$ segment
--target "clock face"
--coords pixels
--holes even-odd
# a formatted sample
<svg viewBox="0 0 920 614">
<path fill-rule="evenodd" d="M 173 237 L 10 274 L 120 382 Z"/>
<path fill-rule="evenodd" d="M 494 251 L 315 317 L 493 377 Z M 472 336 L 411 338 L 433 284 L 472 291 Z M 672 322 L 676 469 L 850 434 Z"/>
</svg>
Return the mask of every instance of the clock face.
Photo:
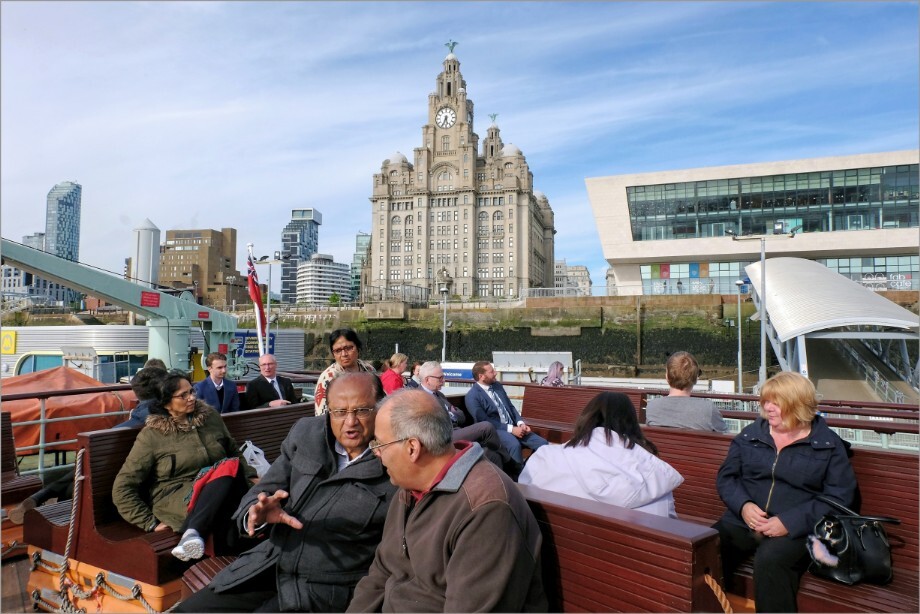
<svg viewBox="0 0 920 614">
<path fill-rule="evenodd" d="M 455 111 L 449 107 L 443 107 L 436 113 L 435 121 L 438 126 L 442 128 L 449 128 L 453 126 L 456 121 L 457 116 Z"/>
</svg>

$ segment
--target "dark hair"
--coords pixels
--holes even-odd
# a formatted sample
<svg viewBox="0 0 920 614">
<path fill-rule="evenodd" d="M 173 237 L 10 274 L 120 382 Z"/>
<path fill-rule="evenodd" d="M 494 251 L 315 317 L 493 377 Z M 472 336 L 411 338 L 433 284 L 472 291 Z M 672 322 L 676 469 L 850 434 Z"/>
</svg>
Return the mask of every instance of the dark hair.
<svg viewBox="0 0 920 614">
<path fill-rule="evenodd" d="M 166 365 L 164 361 L 158 358 L 149 358 L 145 363 L 144 368 L 151 367 L 157 367 L 166 370 Z"/>
<path fill-rule="evenodd" d="M 154 400 L 159 398 L 160 383 L 167 374 L 166 369 L 154 366 L 141 368 L 131 381 L 132 390 L 139 401 Z"/>
<path fill-rule="evenodd" d="M 327 383 L 325 397 L 328 400 L 335 384 L 341 381 L 346 381 L 354 378 L 369 379 L 374 391 L 375 401 L 381 401 L 386 395 L 382 382 L 376 373 L 363 372 L 345 372 L 340 374 Z"/>
<path fill-rule="evenodd" d="M 225 354 L 218 352 L 212 352 L 207 355 L 205 359 L 205 363 L 207 367 L 211 366 L 214 360 L 227 361 L 227 357 Z"/>
<path fill-rule="evenodd" d="M 152 404 L 150 410 L 150 414 L 168 415 L 167 407 L 178 389 L 180 380 L 184 380 L 191 384 L 190 376 L 186 372 L 179 370 L 172 370 L 165 373 L 159 384 L 159 395 L 156 403 Z"/>
<path fill-rule="evenodd" d="M 627 449 L 631 449 L 637 444 L 653 454 L 658 455 L 657 447 L 650 441 L 646 439 L 640 428 L 635 407 L 629 397 L 622 393 L 604 392 L 594 397 L 585 407 L 576 421 L 572 438 L 564 447 L 587 446 L 591 439 L 593 430 L 598 427 L 603 427 L 607 443 L 611 444 L 613 432 L 617 434 Z"/>
<path fill-rule="evenodd" d="M 472 370 L 473 380 L 478 381 L 480 376 L 485 372 L 485 368 L 490 364 L 490 361 L 479 361 L 473 364 Z"/>
<path fill-rule="evenodd" d="M 330 352 L 332 352 L 334 343 L 338 338 L 343 337 L 347 340 L 355 344 L 356 347 L 359 352 L 363 350 L 363 344 L 355 331 L 348 328 L 340 328 L 331 332 L 329 336 L 329 344 Z"/>
</svg>

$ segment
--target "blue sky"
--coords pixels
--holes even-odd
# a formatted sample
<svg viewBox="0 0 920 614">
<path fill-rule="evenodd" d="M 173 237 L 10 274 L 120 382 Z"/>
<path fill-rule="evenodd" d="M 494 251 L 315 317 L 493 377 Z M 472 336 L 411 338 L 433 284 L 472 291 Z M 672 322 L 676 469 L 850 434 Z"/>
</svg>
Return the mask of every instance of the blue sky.
<svg viewBox="0 0 920 614">
<path fill-rule="evenodd" d="M 503 140 L 522 149 L 534 175 L 534 187 L 548 196 L 556 218 L 556 257 L 589 267 L 595 285 L 603 285 L 606 267 L 584 184 L 585 177 L 918 148 L 919 27 L 917 2 L 535 2 L 7 2 L 0 3 L 0 222 L 3 237 L 15 240 L 44 228 L 45 198 L 53 184 L 71 179 L 83 184 L 81 255 L 82 262 L 119 272 L 132 247 L 132 230 L 147 217 L 162 229 L 237 227 L 239 267 L 243 268 L 246 242 L 254 243 L 256 256 L 280 249 L 280 233 L 293 208 L 314 207 L 321 212 L 320 251 L 350 263 L 357 231 L 370 231 L 372 175 L 396 149 L 411 158 L 427 119 L 427 101 L 451 39 L 477 113 L 476 132 L 484 138 L 490 113 L 496 113 Z"/>
</svg>

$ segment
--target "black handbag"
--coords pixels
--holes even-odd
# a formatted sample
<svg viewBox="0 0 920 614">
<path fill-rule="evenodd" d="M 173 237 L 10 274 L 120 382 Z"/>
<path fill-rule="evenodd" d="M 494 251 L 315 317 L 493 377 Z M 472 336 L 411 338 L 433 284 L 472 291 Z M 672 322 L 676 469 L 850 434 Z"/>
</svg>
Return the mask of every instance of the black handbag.
<svg viewBox="0 0 920 614">
<path fill-rule="evenodd" d="M 807 548 L 813 559 L 808 570 L 817 576 L 851 585 L 861 582 L 877 584 L 886 584 L 892 580 L 892 567 L 890 547 L 887 535 L 881 523 L 901 524 L 899 519 L 885 516 L 862 516 L 833 500 L 819 495 L 817 499 L 835 508 L 839 512 L 824 515 L 815 525 L 813 534 L 807 539 Z"/>
</svg>

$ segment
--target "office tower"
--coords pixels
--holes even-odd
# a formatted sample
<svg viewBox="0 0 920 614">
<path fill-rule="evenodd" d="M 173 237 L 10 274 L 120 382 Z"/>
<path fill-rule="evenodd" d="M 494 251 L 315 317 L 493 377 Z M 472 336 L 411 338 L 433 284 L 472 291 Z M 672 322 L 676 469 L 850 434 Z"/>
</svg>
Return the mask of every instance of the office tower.
<svg viewBox="0 0 920 614">
<path fill-rule="evenodd" d="M 313 254 L 307 262 L 302 262 L 298 267 L 296 303 L 312 305 L 328 304 L 333 295 L 338 296 L 340 302 L 347 302 L 352 301 L 350 265 L 342 263 L 335 263 L 330 255 L 320 254 Z"/>
<path fill-rule="evenodd" d="M 292 209 L 290 222 L 286 225 L 282 233 L 282 255 L 287 256 L 287 260 L 281 264 L 281 302 L 292 303 L 297 301 L 298 268 L 301 263 L 309 261 L 310 257 L 318 251 L 318 229 L 322 222 L 322 214 L 317 210 L 312 208 Z"/>
<path fill-rule="evenodd" d="M 371 235 L 368 233 L 360 232 L 356 235 L 355 250 L 351 267 L 351 281 L 352 295 L 355 300 L 361 300 L 363 283 L 363 273 L 365 269 L 369 264 L 369 254 Z"/>
<path fill-rule="evenodd" d="M 206 229 L 167 230 L 165 241 L 160 250 L 159 284 L 192 291 L 199 302 L 206 305 L 219 306 L 228 304 L 235 300 L 241 300 L 245 293 L 240 291 L 240 280 L 245 279 L 236 268 L 236 228 L 224 228 L 219 231 Z M 234 278 L 231 284 L 230 276 Z"/>
</svg>

